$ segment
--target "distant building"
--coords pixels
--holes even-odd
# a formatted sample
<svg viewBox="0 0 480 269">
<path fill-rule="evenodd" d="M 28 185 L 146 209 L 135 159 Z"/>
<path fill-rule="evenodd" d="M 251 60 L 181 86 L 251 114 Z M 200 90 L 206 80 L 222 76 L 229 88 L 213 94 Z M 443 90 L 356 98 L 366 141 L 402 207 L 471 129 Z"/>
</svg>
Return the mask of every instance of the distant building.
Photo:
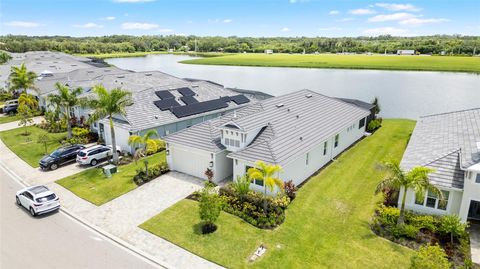
<svg viewBox="0 0 480 269">
<path fill-rule="evenodd" d="M 397 55 L 415 55 L 415 50 L 397 50 Z"/>
<path fill-rule="evenodd" d="M 273 50 L 270 49 L 266 49 L 268 50 L 265 50 L 265 54 L 273 54 Z"/>
</svg>

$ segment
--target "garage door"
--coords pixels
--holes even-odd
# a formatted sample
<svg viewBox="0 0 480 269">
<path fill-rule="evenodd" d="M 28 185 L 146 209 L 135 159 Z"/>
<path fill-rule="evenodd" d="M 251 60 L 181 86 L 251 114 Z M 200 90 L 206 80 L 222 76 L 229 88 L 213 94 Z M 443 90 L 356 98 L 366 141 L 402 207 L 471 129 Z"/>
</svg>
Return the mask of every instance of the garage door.
<svg viewBox="0 0 480 269">
<path fill-rule="evenodd" d="M 191 175 L 202 179 L 206 179 L 204 173 L 209 166 L 210 158 L 210 153 L 194 150 L 184 148 L 176 146 L 169 148 L 172 155 L 172 163 L 173 161 L 172 169 L 176 171 Z"/>
</svg>

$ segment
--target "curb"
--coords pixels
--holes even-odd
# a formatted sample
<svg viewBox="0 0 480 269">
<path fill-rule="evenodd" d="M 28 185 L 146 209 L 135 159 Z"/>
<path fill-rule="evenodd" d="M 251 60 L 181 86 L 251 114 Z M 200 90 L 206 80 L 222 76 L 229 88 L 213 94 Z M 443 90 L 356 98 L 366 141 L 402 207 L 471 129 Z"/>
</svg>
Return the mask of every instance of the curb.
<svg viewBox="0 0 480 269">
<path fill-rule="evenodd" d="M 121 239 L 101 229 L 94 225 L 87 222 L 73 213 L 61 206 L 59 210 L 67 216 L 74 220 L 78 222 L 82 225 L 88 228 L 110 240 L 120 246 L 130 251 L 153 264 L 160 267 L 165 268 L 174 268 L 174 267 L 164 262 L 157 261 L 153 256 L 135 248 L 135 247 Z M 8 174 L 18 183 L 24 187 L 30 186 L 23 179 L 10 169 L 0 160 L 0 168 Z"/>
</svg>

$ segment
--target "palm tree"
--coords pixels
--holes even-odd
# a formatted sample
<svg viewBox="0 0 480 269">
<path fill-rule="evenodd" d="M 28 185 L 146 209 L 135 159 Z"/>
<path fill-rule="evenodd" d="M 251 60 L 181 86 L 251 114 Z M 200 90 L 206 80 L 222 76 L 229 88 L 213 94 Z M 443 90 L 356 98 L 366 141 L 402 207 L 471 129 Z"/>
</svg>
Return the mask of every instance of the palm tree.
<svg viewBox="0 0 480 269">
<path fill-rule="evenodd" d="M 148 148 L 156 147 L 157 145 L 153 139 L 151 138 L 156 137 L 158 137 L 158 134 L 156 130 L 150 130 L 143 135 L 144 136 L 135 135 L 131 135 L 128 140 L 128 144 L 133 147 L 139 147 L 135 150 L 134 157 L 135 161 L 142 158 L 144 159 L 145 168 L 145 172 L 147 179 L 148 177 L 148 161 L 146 158 L 147 154 L 146 153 Z"/>
<path fill-rule="evenodd" d="M 48 100 L 52 103 L 58 108 L 58 112 L 60 112 L 66 120 L 67 124 L 68 138 L 72 138 L 71 114 L 70 116 L 71 109 L 80 104 L 81 100 L 77 97 L 84 91 L 80 87 L 72 90 L 58 82 L 54 85 L 58 91 L 58 93 L 54 95 L 49 95 Z"/>
<path fill-rule="evenodd" d="M 18 101 L 19 105 L 18 106 L 17 111 L 21 118 L 19 122 L 19 125 L 23 125 L 25 131 L 24 135 L 28 135 L 28 133 L 27 126 L 33 122 L 32 118 L 34 114 L 33 112 L 38 108 L 38 102 L 34 96 L 24 93 L 22 93 L 19 98 Z"/>
<path fill-rule="evenodd" d="M 249 168 L 247 172 L 248 179 L 251 181 L 255 179 L 263 181 L 264 189 L 264 194 L 265 198 L 267 197 L 267 187 L 272 193 L 276 185 L 280 190 L 283 190 L 283 181 L 279 178 L 274 175 L 277 174 L 283 169 L 280 165 L 269 165 L 262 161 L 257 161 L 255 164 L 257 168 Z M 266 199 L 264 201 L 264 212 L 267 213 L 267 203 Z"/>
<path fill-rule="evenodd" d="M 24 63 L 19 67 L 12 66 L 11 68 L 10 81 L 11 84 L 10 89 L 15 91 L 18 90 L 22 90 L 22 93 L 26 93 L 27 89 L 32 89 L 36 88 L 34 86 L 35 80 L 37 76 L 34 72 L 30 71 L 28 71 Z"/>
<path fill-rule="evenodd" d="M 400 214 L 396 225 L 404 225 L 405 206 L 406 194 L 408 189 L 412 189 L 419 199 L 423 199 L 426 191 L 429 191 L 435 194 L 443 201 L 443 193 L 435 186 L 430 183 L 428 178 L 428 174 L 434 172 L 434 170 L 426 167 L 415 167 L 411 170 L 407 172 L 402 170 L 398 161 L 393 161 L 389 162 L 383 162 L 382 166 L 388 173 L 386 177 L 378 184 L 375 193 L 377 194 L 388 188 L 399 190 L 402 186 L 404 190 L 401 203 Z"/>
<path fill-rule="evenodd" d="M 94 110 L 89 120 L 91 121 L 95 121 L 105 117 L 109 118 L 109 122 L 111 135 L 113 154 L 113 161 L 116 165 L 118 162 L 118 156 L 116 148 L 115 130 L 114 127 L 113 116 L 117 114 L 125 116 L 126 114 L 125 108 L 132 104 L 131 93 L 127 91 L 123 90 L 119 88 L 115 88 L 108 92 L 102 85 L 97 85 L 92 89 L 96 96 L 94 99 L 89 100 L 88 105 L 90 107 Z"/>
</svg>

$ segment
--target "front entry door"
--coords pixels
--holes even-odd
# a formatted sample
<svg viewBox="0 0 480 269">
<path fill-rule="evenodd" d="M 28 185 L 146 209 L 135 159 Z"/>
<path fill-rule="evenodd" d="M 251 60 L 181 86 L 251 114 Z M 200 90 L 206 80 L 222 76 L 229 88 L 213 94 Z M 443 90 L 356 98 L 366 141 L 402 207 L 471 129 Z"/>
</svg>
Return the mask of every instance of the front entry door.
<svg viewBox="0 0 480 269">
<path fill-rule="evenodd" d="M 480 220 L 480 201 L 476 201 L 472 200 L 470 204 L 470 206 L 468 216 L 469 219 Z"/>
</svg>

